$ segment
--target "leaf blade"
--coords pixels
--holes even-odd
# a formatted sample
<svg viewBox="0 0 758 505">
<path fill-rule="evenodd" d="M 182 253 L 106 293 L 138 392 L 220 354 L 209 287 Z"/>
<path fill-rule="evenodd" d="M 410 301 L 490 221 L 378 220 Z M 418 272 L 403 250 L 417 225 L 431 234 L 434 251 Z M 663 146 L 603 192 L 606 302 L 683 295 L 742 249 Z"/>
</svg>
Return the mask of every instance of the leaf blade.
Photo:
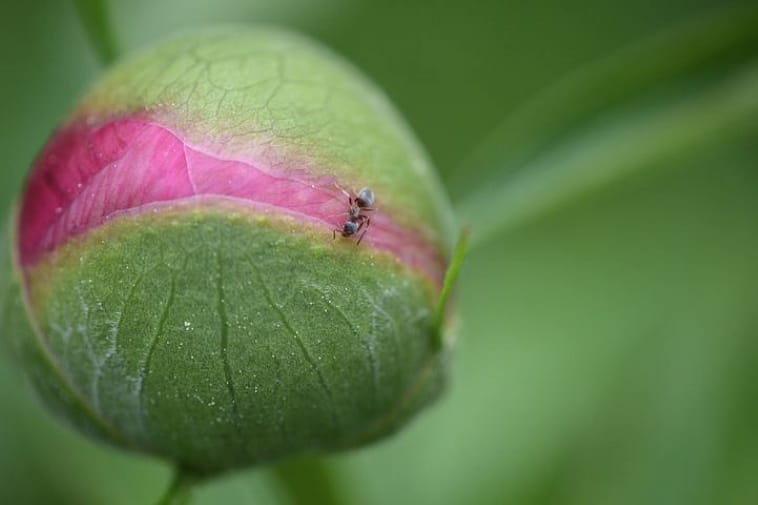
<svg viewBox="0 0 758 505">
<path fill-rule="evenodd" d="M 102 64 L 107 66 L 115 60 L 118 55 L 118 48 L 112 25 L 108 6 L 106 0 L 73 0 L 73 3 L 91 44 Z"/>
<path fill-rule="evenodd" d="M 675 158 L 681 153 L 691 156 L 704 147 L 741 132 L 748 121 L 758 113 L 758 65 L 750 65 L 719 85 L 667 107 L 644 113 L 637 118 L 623 118 L 614 125 L 602 127 L 602 132 L 590 131 L 564 148 L 554 149 L 525 167 L 519 176 L 512 178 L 507 185 L 494 188 L 486 187 L 457 206 L 457 213 L 464 222 L 476 222 L 476 228 L 472 240 L 472 247 L 477 247 L 499 233 L 505 232 L 547 212 L 572 199 L 596 190 L 645 168 L 654 162 Z"/>
</svg>

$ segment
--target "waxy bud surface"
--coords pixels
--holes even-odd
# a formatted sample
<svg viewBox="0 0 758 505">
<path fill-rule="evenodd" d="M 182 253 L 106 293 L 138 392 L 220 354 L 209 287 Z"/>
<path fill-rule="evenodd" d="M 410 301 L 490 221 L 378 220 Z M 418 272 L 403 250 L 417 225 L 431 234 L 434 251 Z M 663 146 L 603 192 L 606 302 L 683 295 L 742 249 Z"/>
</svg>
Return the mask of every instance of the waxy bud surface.
<svg viewBox="0 0 758 505">
<path fill-rule="evenodd" d="M 438 395 L 445 378 L 445 349 L 440 349 L 436 309 L 449 252 L 450 209 L 436 176 L 410 132 L 386 99 L 352 67 L 306 38 L 273 30 L 234 28 L 189 33 L 142 53 L 110 70 L 55 132 L 34 163 L 14 216 L 12 238 L 13 286 L 5 309 L 6 329 L 31 380 L 47 405 L 87 434 L 119 446 L 160 456 L 199 473 L 271 461 L 298 453 L 330 451 L 357 446 L 393 432 Z M 374 210 L 361 210 L 361 236 L 341 237 L 352 199 L 365 186 L 376 194 Z"/>
</svg>

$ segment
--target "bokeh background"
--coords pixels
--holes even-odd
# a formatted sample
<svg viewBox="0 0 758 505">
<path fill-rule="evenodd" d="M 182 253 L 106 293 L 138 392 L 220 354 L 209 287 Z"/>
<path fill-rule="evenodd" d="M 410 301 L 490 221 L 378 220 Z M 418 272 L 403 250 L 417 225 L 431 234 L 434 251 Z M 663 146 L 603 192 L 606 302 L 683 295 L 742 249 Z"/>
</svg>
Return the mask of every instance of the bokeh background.
<svg viewBox="0 0 758 505">
<path fill-rule="evenodd" d="M 758 8 L 755 1 L 702 0 L 574 1 L 268 0 L 112 0 L 110 6 L 118 45 L 125 54 L 181 28 L 220 22 L 273 23 L 305 32 L 352 60 L 390 95 L 418 134 L 439 169 L 463 221 L 473 224 L 474 247 L 463 270 L 458 295 L 461 323 L 454 382 L 446 397 L 394 438 L 369 448 L 328 457 L 322 470 L 336 483 L 334 502 L 362 504 L 758 504 Z M 38 148 L 102 69 L 73 6 L 60 0 L 4 1 L 0 11 L 0 208 L 8 209 Z M 0 350 L 0 502 L 18 504 L 137 504 L 154 502 L 167 485 L 171 471 L 164 463 L 93 444 L 51 418 L 37 403 L 2 346 Z M 193 503 L 290 503 L 309 495 L 308 485 L 293 494 L 270 468 L 238 472 L 199 487 Z"/>
</svg>

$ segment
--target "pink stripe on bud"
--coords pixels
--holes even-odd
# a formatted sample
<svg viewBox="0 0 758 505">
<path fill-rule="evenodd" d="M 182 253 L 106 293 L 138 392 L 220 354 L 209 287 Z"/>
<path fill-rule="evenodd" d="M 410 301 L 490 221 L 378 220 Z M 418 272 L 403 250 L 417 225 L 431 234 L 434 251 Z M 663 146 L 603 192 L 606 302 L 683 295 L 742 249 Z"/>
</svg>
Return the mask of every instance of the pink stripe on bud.
<svg viewBox="0 0 758 505">
<path fill-rule="evenodd" d="M 69 237 L 80 235 L 116 216 L 181 202 L 195 201 L 198 206 L 219 198 L 262 210 L 283 214 L 323 227 L 326 238 L 331 241 L 332 229 L 340 228 L 347 218 L 348 200 L 332 177 L 317 177 L 304 170 L 276 171 L 244 161 L 220 158 L 188 144 L 175 133 L 154 121 L 136 118 L 123 118 L 95 127 L 80 123 L 69 125 L 55 134 L 36 163 L 26 187 L 20 215 L 19 244 L 20 260 L 23 268 L 30 268 L 46 253 L 67 241 Z M 423 274 L 440 287 L 444 270 L 444 259 L 438 249 L 429 243 L 415 230 L 401 227 L 379 208 L 371 214 L 371 226 L 361 244 L 392 254 L 400 261 Z"/>
</svg>

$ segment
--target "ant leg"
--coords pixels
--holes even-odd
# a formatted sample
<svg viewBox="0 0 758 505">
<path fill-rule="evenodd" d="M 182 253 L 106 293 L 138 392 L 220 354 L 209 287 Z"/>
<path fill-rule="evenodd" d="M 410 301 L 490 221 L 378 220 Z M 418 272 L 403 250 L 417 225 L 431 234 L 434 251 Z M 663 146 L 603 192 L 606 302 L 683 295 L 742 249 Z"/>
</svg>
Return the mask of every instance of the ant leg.
<svg viewBox="0 0 758 505">
<path fill-rule="evenodd" d="M 364 227 L 364 222 L 365 224 L 365 228 L 363 232 L 360 236 L 355 246 L 359 245 L 368 230 L 371 221 L 370 218 L 366 217 L 366 221 L 362 221 L 360 227 L 359 225 L 359 229 Z"/>
<path fill-rule="evenodd" d="M 333 230 L 333 240 L 336 240 L 336 231 L 338 230 L 334 229 Z"/>
<path fill-rule="evenodd" d="M 359 233 L 364 227 L 366 223 L 364 216 L 361 215 L 356 222 L 358 223 L 358 226 L 356 230 L 355 229 L 355 234 Z M 357 240 L 356 245 L 357 246 L 359 245 L 365 233 L 365 231 L 364 231 Z"/>
<path fill-rule="evenodd" d="M 352 198 L 349 192 L 348 192 L 336 182 L 334 182 L 334 186 L 341 192 L 346 196 L 348 197 L 350 201 L 350 205 L 352 206 Z"/>
</svg>

